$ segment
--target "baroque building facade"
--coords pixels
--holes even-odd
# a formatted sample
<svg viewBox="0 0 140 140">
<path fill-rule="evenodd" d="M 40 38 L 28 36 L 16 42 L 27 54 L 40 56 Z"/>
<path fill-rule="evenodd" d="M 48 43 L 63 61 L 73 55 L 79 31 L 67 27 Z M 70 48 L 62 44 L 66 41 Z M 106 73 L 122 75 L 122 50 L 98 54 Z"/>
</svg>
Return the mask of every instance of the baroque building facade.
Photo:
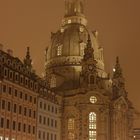
<svg viewBox="0 0 140 140">
<path fill-rule="evenodd" d="M 6 52 L 2 50 L 2 45 L 0 45 L 1 48 L 0 53 L 0 140 L 40 140 L 51 139 L 51 136 L 55 140 L 60 140 L 60 131 L 59 127 L 60 119 L 59 113 L 60 107 L 56 98 L 56 95 L 49 89 L 45 80 L 36 75 L 32 68 L 32 61 L 30 57 L 29 47 L 27 48 L 27 52 L 26 57 L 23 62 L 19 59 L 13 56 L 11 49 Z M 47 105 L 49 105 L 53 112 L 47 110 Z M 50 117 L 50 122 L 49 120 L 50 125 L 47 124 L 47 118 Z M 46 110 L 42 110 L 45 105 L 46 103 Z M 40 102 L 43 106 L 41 109 Z M 47 134 L 50 135 L 47 139 Z M 41 120 L 39 119 L 41 115 Z M 43 115 L 41 114 L 43 111 Z"/>
<path fill-rule="evenodd" d="M 133 129 L 133 117 L 134 109 L 131 103 L 128 99 L 126 90 L 125 89 L 125 82 L 119 60 L 117 56 L 115 66 L 113 70 L 113 77 L 110 77 L 106 72 L 104 66 L 103 49 L 98 42 L 98 32 L 90 30 L 87 25 L 87 20 L 84 13 L 85 0 L 65 0 L 65 15 L 62 21 L 61 28 L 56 32 L 51 34 L 51 43 L 46 50 L 46 60 L 45 64 L 46 70 L 46 78 L 50 88 L 56 92 L 56 94 L 62 97 L 62 113 L 62 118 L 61 140 L 129 140 L 133 139 L 132 131 Z"/>
<path fill-rule="evenodd" d="M 65 0 L 65 15 L 62 21 L 61 28 L 55 33 L 51 33 L 51 43 L 46 50 L 45 72 L 46 74 L 44 78 L 40 78 L 35 72 L 32 67 L 32 60 L 30 56 L 30 51 L 28 46 L 26 56 L 23 62 L 18 58 L 14 57 L 9 49 L 7 53 L 0 48 L 0 140 L 134 140 L 133 131 L 134 108 L 128 98 L 128 94 L 125 88 L 125 82 L 118 56 L 116 59 L 116 63 L 113 70 L 113 75 L 111 78 L 105 70 L 104 63 L 103 49 L 98 42 L 98 32 L 90 30 L 87 25 L 87 20 L 84 14 L 85 0 Z"/>
</svg>

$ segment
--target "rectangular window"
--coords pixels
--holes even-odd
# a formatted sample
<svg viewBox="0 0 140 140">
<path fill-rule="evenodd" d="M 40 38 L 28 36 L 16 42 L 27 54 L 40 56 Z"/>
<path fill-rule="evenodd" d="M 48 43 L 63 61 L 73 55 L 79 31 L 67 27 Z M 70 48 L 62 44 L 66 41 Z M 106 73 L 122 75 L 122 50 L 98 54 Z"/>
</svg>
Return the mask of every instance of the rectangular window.
<svg viewBox="0 0 140 140">
<path fill-rule="evenodd" d="M 27 110 L 25 106 L 24 108 L 24 116 L 28 115 L 27 114 Z"/>
<path fill-rule="evenodd" d="M 26 132 L 26 124 L 24 124 L 23 127 L 23 132 Z"/>
<path fill-rule="evenodd" d="M 1 118 L 1 122 L 0 125 L 1 123 L 1 128 L 4 128 L 4 118 Z"/>
<path fill-rule="evenodd" d="M 8 106 L 7 107 L 8 111 L 11 111 L 11 102 L 8 102 Z"/>
<path fill-rule="evenodd" d="M 33 115 L 35 119 L 36 117 L 36 111 L 34 111 L 34 115 Z"/>
<path fill-rule="evenodd" d="M 47 123 L 49 127 L 50 124 L 50 119 L 48 117 Z"/>
<path fill-rule="evenodd" d="M 9 92 L 10 96 L 12 93 L 12 89 L 13 88 L 9 87 Z"/>
<path fill-rule="evenodd" d="M 17 106 L 18 105 L 14 104 L 14 113 L 18 112 L 17 111 Z"/>
<path fill-rule="evenodd" d="M 2 109 L 5 109 L 5 104 L 6 104 L 4 99 L 3 101 L 2 99 Z"/>
<path fill-rule="evenodd" d="M 13 130 L 16 130 L 16 123 L 17 122 L 13 121 Z"/>
<path fill-rule="evenodd" d="M 33 134 L 35 134 L 35 126 L 33 126 Z"/>
<path fill-rule="evenodd" d="M 34 104 L 36 104 L 36 98 L 34 98 Z"/>
<path fill-rule="evenodd" d="M 6 93 L 6 85 L 3 85 L 3 92 Z"/>
<path fill-rule="evenodd" d="M 53 127 L 53 123 L 54 123 L 53 119 L 51 119 L 51 127 Z"/>
<path fill-rule="evenodd" d="M 22 99 L 23 94 L 24 93 L 20 92 L 20 99 Z"/>
<path fill-rule="evenodd" d="M 7 121 L 6 128 L 9 129 L 10 128 L 10 124 L 8 118 Z"/>
<path fill-rule="evenodd" d="M 47 140 L 49 140 L 49 133 L 47 133 Z"/>
<path fill-rule="evenodd" d="M 31 127 L 32 126 L 28 125 L 28 132 L 30 135 L 31 131 Z"/>
<path fill-rule="evenodd" d="M 32 117 L 31 113 L 31 109 L 29 109 L 29 117 Z"/>
<path fill-rule="evenodd" d="M 26 93 L 25 96 L 25 101 L 27 101 L 28 97 Z"/>
<path fill-rule="evenodd" d="M 42 116 L 40 114 L 39 118 L 39 122 L 41 125 L 42 121 Z"/>
<path fill-rule="evenodd" d="M 22 107 L 23 106 L 19 105 L 19 114 L 22 114 Z"/>
<path fill-rule="evenodd" d="M 45 126 L 46 122 L 46 117 L 44 117 L 43 123 Z"/>
<path fill-rule="evenodd" d="M 30 96 L 30 102 L 32 102 L 32 96 Z"/>
<path fill-rule="evenodd" d="M 21 123 L 19 121 L 18 126 L 18 131 L 21 131 Z"/>
<path fill-rule="evenodd" d="M 15 88 L 15 97 L 17 97 L 17 90 Z"/>
</svg>

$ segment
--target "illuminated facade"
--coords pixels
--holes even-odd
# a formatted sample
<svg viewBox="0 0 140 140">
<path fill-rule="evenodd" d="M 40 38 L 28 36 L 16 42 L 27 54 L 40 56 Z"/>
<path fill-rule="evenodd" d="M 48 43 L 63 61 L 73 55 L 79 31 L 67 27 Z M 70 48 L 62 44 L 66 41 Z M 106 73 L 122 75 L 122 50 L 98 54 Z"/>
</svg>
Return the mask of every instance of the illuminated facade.
<svg viewBox="0 0 140 140">
<path fill-rule="evenodd" d="M 59 114 L 60 107 L 54 93 L 48 89 L 46 81 L 40 78 L 36 75 L 32 69 L 32 64 L 31 66 L 32 61 L 30 55 L 29 48 L 27 48 L 27 54 L 25 60 L 24 58 L 24 63 L 17 58 L 12 55 L 12 51 L 9 49 L 7 53 L 0 49 L 0 140 L 41 140 L 45 139 L 49 136 L 49 139 L 53 138 L 53 140 L 60 140 L 60 112 Z M 49 126 L 47 120 L 49 116 L 50 120 L 50 124 Z M 47 110 L 49 104 L 52 111 Z M 40 103 L 42 104 L 42 109 L 40 104 Z M 45 109 L 46 104 L 46 110 Z M 40 118 L 41 115 L 41 120 Z"/>
<path fill-rule="evenodd" d="M 114 68 L 113 76 L 112 78 L 106 73 L 104 68 L 103 49 L 98 42 L 98 31 L 90 31 L 87 26 L 87 20 L 84 14 L 84 0 L 65 0 L 65 15 L 62 21 L 61 28 L 55 33 L 51 33 L 51 42 L 50 46 L 46 50 L 46 60 L 45 64 L 46 68 L 46 77 L 49 84 L 51 88 L 58 95 L 62 97 L 62 113 L 62 118 L 61 140 L 128 140 L 132 139 L 133 119 L 133 112 L 134 110 L 131 103 L 127 97 L 127 93 L 125 89 L 125 83 L 119 61 L 118 56 L 116 59 L 116 64 Z"/>
<path fill-rule="evenodd" d="M 126 90 L 125 89 L 125 82 L 119 60 L 117 56 L 115 66 L 113 70 L 113 76 L 111 77 L 106 72 L 104 66 L 103 48 L 98 44 L 98 32 L 89 30 L 87 26 L 87 20 L 84 14 L 84 0 L 65 0 L 65 15 L 62 21 L 61 28 L 55 33 L 51 33 L 51 44 L 46 50 L 46 61 L 45 63 L 46 77 L 41 78 L 34 73 L 32 66 L 32 61 L 30 57 L 29 47 L 27 50 L 26 58 L 24 59 L 24 63 L 17 58 L 12 56 L 12 51 L 5 52 L 0 49 L 0 140 L 77 140 L 130 140 L 134 139 L 133 134 L 133 119 L 134 109 L 131 103 L 128 99 Z"/>
</svg>

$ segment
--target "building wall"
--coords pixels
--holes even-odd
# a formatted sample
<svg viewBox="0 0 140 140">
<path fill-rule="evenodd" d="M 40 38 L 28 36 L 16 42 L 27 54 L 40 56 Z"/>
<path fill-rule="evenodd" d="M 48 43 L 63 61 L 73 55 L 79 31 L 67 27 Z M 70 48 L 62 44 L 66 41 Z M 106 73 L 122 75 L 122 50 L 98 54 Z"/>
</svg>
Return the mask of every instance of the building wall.
<svg viewBox="0 0 140 140">
<path fill-rule="evenodd" d="M 62 140 L 60 139 L 61 129 L 61 124 L 60 119 L 61 121 L 60 114 L 60 106 L 56 103 L 57 102 L 51 101 L 47 98 L 39 97 L 38 100 L 38 112 L 37 129 L 37 140 Z"/>
<path fill-rule="evenodd" d="M 35 140 L 36 138 L 36 120 L 37 100 L 37 94 L 34 92 L 23 87 L 8 81 L 4 79 L 4 80 L 0 82 L 0 126 L 0 136 L 1 140 L 4 140 L 4 138 L 7 140 Z"/>
</svg>

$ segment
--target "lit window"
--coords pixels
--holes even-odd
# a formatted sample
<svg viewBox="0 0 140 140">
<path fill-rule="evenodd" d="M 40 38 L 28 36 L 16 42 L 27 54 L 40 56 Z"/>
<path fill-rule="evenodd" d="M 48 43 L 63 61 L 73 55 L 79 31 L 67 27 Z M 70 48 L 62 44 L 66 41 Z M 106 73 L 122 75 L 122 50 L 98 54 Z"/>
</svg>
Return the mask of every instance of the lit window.
<svg viewBox="0 0 140 140">
<path fill-rule="evenodd" d="M 52 88 L 56 87 L 56 76 L 54 75 L 52 75 L 50 83 L 50 87 Z"/>
<path fill-rule="evenodd" d="M 68 136 L 68 140 L 74 140 L 74 133 L 70 132 L 69 132 Z"/>
<path fill-rule="evenodd" d="M 71 19 L 69 19 L 68 22 L 69 25 L 71 23 Z"/>
<path fill-rule="evenodd" d="M 89 140 L 96 140 L 96 134 L 97 136 L 96 131 L 96 113 L 94 112 L 90 112 L 89 117 Z"/>
<path fill-rule="evenodd" d="M 68 118 L 68 130 L 74 130 L 74 118 L 70 118 L 69 120 Z"/>
<path fill-rule="evenodd" d="M 62 45 L 59 45 L 57 48 L 57 56 L 61 56 L 62 54 Z"/>
<path fill-rule="evenodd" d="M 86 44 L 82 42 L 81 44 L 80 42 L 80 56 L 84 56 L 84 51 Z"/>
<path fill-rule="evenodd" d="M 68 140 L 74 140 L 74 136 L 75 138 L 74 133 L 74 126 L 75 122 L 74 118 L 69 118 L 68 121 Z"/>
</svg>

